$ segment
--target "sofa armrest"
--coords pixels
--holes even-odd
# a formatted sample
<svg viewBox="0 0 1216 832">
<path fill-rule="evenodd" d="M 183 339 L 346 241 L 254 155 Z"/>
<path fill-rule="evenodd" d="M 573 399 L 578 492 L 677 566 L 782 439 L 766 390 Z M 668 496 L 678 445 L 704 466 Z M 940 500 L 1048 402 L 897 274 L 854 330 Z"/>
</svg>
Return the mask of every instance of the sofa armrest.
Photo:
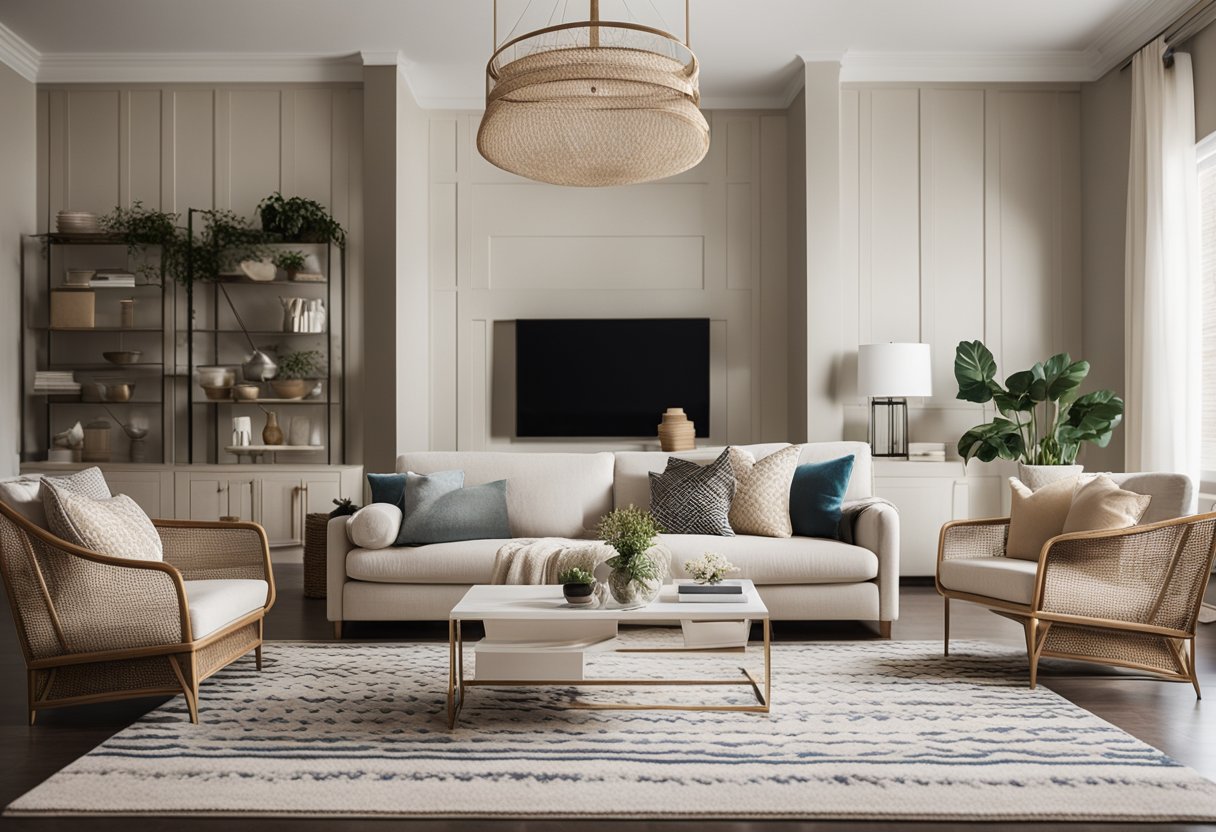
<svg viewBox="0 0 1216 832">
<path fill-rule="evenodd" d="M 872 502 L 858 507 L 853 517 L 853 543 L 875 553 L 878 558 L 879 566 L 877 581 L 880 595 L 880 621 L 893 621 L 898 619 L 899 607 L 899 514 L 895 506 L 886 502 Z M 844 507 L 847 515 L 851 507 L 846 503 Z"/>
<path fill-rule="evenodd" d="M 327 618 L 331 621 L 343 621 L 343 588 L 346 581 L 346 556 L 354 548 L 347 533 L 348 516 L 340 516 L 330 520 L 327 527 L 326 583 L 327 603 Z"/>
</svg>

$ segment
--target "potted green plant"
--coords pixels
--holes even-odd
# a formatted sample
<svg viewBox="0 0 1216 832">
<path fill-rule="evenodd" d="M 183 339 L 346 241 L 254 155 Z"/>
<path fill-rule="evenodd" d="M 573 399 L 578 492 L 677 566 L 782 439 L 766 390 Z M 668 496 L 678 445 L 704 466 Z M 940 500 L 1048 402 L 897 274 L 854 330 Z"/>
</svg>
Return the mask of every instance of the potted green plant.
<svg viewBox="0 0 1216 832">
<path fill-rule="evenodd" d="M 282 251 L 275 255 L 272 260 L 273 264 L 279 269 L 284 271 L 288 280 L 294 281 L 298 272 L 304 268 L 306 261 L 306 256 L 303 252 L 297 251 Z"/>
<path fill-rule="evenodd" d="M 354 504 L 352 500 L 348 498 L 336 498 L 331 501 L 337 507 L 329 513 L 329 518 L 344 517 L 351 516 L 357 512 L 360 507 Z"/>
<path fill-rule="evenodd" d="M 737 573 L 741 570 L 729 562 L 723 555 L 713 552 L 705 552 L 700 558 L 687 560 L 683 563 L 685 571 L 696 583 L 713 585 L 721 583 L 728 575 Z"/>
<path fill-rule="evenodd" d="M 659 593 L 667 568 L 664 559 L 669 557 L 666 551 L 655 545 L 655 537 L 662 531 L 650 512 L 631 506 L 627 506 L 610 512 L 602 517 L 597 527 L 597 535 L 618 553 L 606 561 L 611 570 L 608 583 L 613 598 L 625 608 L 634 608 L 648 605 Z"/>
<path fill-rule="evenodd" d="M 594 600 L 594 590 L 597 582 L 592 574 L 581 568 L 575 567 L 561 572 L 558 577 L 558 581 L 563 585 L 563 597 L 571 605 L 580 606 L 592 604 Z"/>
<path fill-rule="evenodd" d="M 1078 390 L 1091 369 L 1088 361 L 1074 360 L 1065 352 L 1006 377 L 1004 386 L 996 381 L 997 367 L 993 355 L 981 341 L 960 342 L 956 350 L 955 369 L 959 399 L 983 404 L 992 401 L 1000 415 L 967 431 L 958 441 L 958 451 L 964 462 L 974 457 L 987 462 L 998 458 L 1019 461 L 1023 481 L 1040 483 L 1055 476 L 1036 476 L 1035 467 L 1051 466 L 1057 474 L 1080 470 L 1075 461 L 1083 442 L 1105 447 L 1122 418 L 1125 402 L 1111 390 L 1100 390 L 1080 395 Z"/>
<path fill-rule="evenodd" d="M 287 198 L 277 191 L 261 201 L 257 207 L 263 232 L 282 242 L 333 244 L 341 247 L 345 246 L 346 231 L 333 217 L 324 206 L 315 201 L 298 196 Z"/>
<path fill-rule="evenodd" d="M 184 279 L 185 261 L 187 250 L 184 230 L 178 227 L 179 214 L 146 208 L 137 199 L 128 209 L 117 205 L 113 211 L 99 218 L 99 225 L 106 233 L 122 238 L 132 259 L 140 261 L 135 272 L 142 275 L 151 283 L 160 284 L 165 276 L 180 282 Z M 159 267 L 147 262 L 147 253 L 150 248 L 157 248 L 161 251 Z"/>
<path fill-rule="evenodd" d="M 317 349 L 284 353 L 278 358 L 278 373 L 270 383 L 277 397 L 284 399 L 301 399 L 314 387 L 316 375 L 321 368 L 323 356 Z"/>
</svg>

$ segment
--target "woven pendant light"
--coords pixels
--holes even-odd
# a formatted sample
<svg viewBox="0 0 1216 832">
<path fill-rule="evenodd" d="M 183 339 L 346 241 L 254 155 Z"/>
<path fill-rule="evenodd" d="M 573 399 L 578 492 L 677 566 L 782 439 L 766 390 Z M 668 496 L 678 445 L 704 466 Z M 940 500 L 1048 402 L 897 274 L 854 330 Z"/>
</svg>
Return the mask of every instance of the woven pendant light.
<svg viewBox="0 0 1216 832">
<path fill-rule="evenodd" d="M 555 25 L 529 32 L 499 45 L 488 63 L 486 107 L 477 137 L 478 150 L 491 164 L 530 179 L 560 185 L 598 187 L 647 182 L 671 176 L 697 165 L 709 148 L 709 127 L 699 108 L 699 65 L 687 42 L 687 4 L 685 41 L 664 31 L 630 22 L 600 21 L 598 0 L 590 0 L 590 20 Z"/>
</svg>

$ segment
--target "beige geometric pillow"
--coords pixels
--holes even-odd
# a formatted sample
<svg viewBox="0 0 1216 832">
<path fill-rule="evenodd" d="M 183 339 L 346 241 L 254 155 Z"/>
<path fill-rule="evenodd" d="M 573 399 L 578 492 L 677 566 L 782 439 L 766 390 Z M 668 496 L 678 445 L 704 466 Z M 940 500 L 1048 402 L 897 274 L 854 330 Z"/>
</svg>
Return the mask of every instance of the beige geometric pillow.
<svg viewBox="0 0 1216 832">
<path fill-rule="evenodd" d="M 790 489 L 802 448 L 797 445 L 779 450 L 757 461 L 749 451 L 733 446 L 729 448 L 729 458 L 737 483 L 729 514 L 729 522 L 735 533 L 780 538 L 792 537 L 792 526 L 789 510 Z"/>
<path fill-rule="evenodd" d="M 111 493 L 100 469 L 93 467 L 67 475 L 56 476 L 26 475 L 19 478 L 0 482 L 0 499 L 36 526 L 49 531 L 42 496 L 42 482 L 51 482 L 78 493 L 98 499 L 110 498 Z"/>
<path fill-rule="evenodd" d="M 1071 506 L 1063 527 L 1063 533 L 1073 532 L 1121 529 L 1137 525 L 1147 510 L 1152 498 L 1148 495 L 1143 495 L 1122 489 L 1107 475 L 1101 474 L 1087 482 L 1078 485 L 1072 498 Z"/>
<path fill-rule="evenodd" d="M 1034 492 L 1017 478 L 1010 477 L 1011 497 L 1011 515 L 1005 553 L 1007 557 L 1037 561 L 1044 543 L 1049 539 L 1062 533 L 1072 503 L 1074 490 L 1080 477 L 1072 476 L 1047 484 Z"/>
<path fill-rule="evenodd" d="M 159 561 L 163 560 L 163 547 L 160 537 L 151 521 L 135 501 L 125 495 L 99 500 L 79 494 L 44 479 L 43 486 L 44 506 L 51 531 L 64 540 L 95 552 L 113 557 Z"/>
</svg>

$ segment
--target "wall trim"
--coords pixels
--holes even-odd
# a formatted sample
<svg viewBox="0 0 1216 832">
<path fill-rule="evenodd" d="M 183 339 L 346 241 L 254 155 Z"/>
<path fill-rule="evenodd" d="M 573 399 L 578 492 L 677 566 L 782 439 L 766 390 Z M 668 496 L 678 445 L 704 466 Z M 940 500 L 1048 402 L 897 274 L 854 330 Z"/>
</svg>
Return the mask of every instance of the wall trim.
<svg viewBox="0 0 1216 832">
<path fill-rule="evenodd" d="M 271 82 L 276 83 L 307 82 L 349 82 L 362 80 L 361 65 L 354 57 L 312 54 L 154 53 L 134 54 L 81 53 L 77 54 L 47 54 L 42 56 L 37 75 L 38 83 L 193 83 Z"/>
<path fill-rule="evenodd" d="M 2 23 L 0 23 L 0 61 L 12 69 L 28 81 L 35 83 L 38 79 L 40 53 L 26 41 Z"/>
<path fill-rule="evenodd" d="M 980 82 L 987 83 L 1010 82 L 1079 82 L 1095 80 L 1092 58 L 1088 52 L 1034 52 L 1012 53 L 910 52 L 906 53 L 849 51 L 841 61 L 841 82 Z"/>
</svg>

